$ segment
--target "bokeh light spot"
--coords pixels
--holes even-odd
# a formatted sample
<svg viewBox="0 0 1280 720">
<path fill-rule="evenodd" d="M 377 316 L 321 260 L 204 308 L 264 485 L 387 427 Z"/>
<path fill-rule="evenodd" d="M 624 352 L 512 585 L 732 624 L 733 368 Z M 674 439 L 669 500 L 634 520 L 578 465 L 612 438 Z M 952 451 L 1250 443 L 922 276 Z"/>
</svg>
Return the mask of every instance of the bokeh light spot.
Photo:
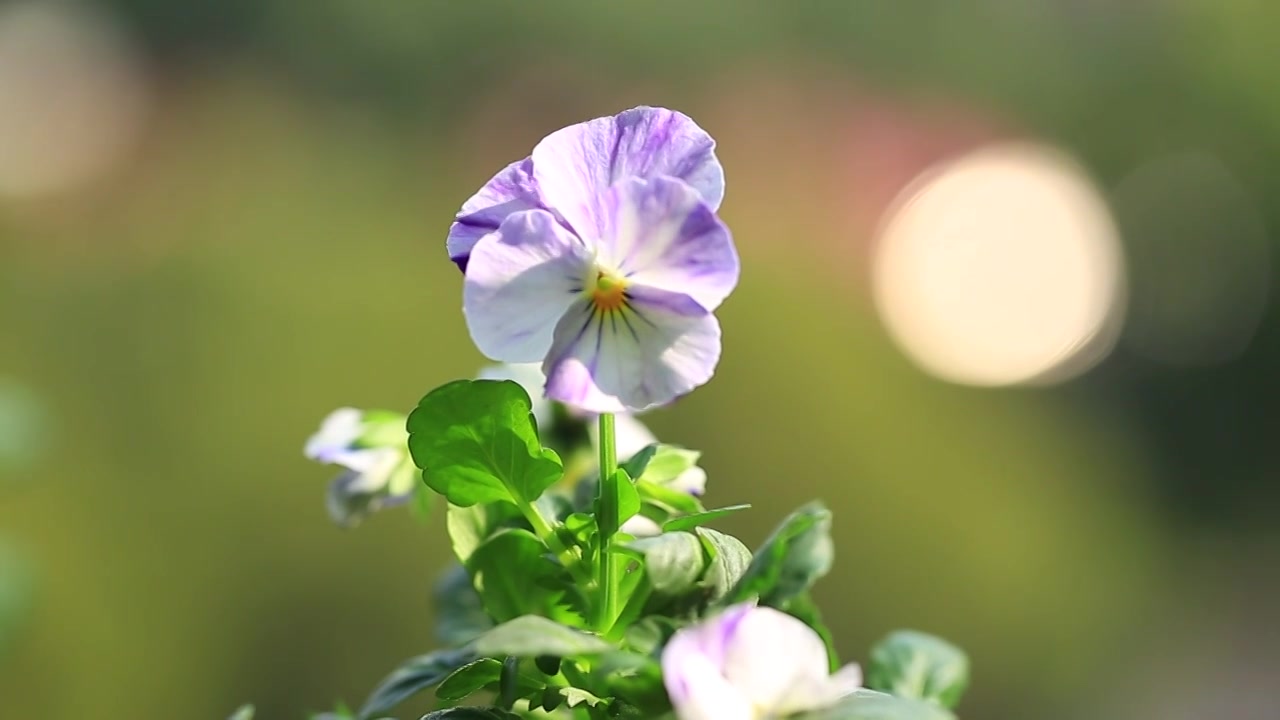
<svg viewBox="0 0 1280 720">
<path fill-rule="evenodd" d="M 1058 150 L 1024 143 L 990 145 L 926 172 L 911 185 L 889 211 L 877 237 L 873 261 L 873 290 L 880 317 L 902 351 L 924 370 L 946 381 L 982 386 L 1058 382 L 1085 371 L 1107 354 L 1118 332 L 1118 311 L 1123 295 L 1123 265 L 1117 230 L 1103 199 L 1077 164 Z"/>
<path fill-rule="evenodd" d="M 138 140 L 152 98 L 142 65 L 132 43 L 108 17 L 80 5 L 26 1 L 0 6 L 0 198 L 28 198 L 72 189 L 100 178 L 117 165 Z"/>
</svg>

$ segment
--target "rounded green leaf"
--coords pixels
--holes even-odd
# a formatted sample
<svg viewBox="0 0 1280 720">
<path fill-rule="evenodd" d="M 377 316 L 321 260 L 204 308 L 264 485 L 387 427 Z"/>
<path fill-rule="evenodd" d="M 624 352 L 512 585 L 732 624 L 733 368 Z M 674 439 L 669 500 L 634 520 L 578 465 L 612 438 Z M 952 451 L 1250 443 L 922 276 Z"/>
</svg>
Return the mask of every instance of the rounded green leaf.
<svg viewBox="0 0 1280 720">
<path fill-rule="evenodd" d="M 695 587 L 706 566 L 706 557 L 702 544 L 695 535 L 685 532 L 670 532 L 629 543 L 629 547 L 643 553 L 646 572 L 654 591 L 667 596 L 679 595 Z"/>
<path fill-rule="evenodd" d="M 904 630 L 892 633 L 873 649 L 867 671 L 867 687 L 899 696 L 933 701 L 950 709 L 957 704 L 968 684 L 969 662 L 967 655 L 957 647 L 942 639 L 922 632 Z"/>
<path fill-rule="evenodd" d="M 756 553 L 747 571 L 722 602 L 726 604 L 744 601 L 756 596 L 763 605 L 777 606 L 809 589 L 814 582 L 829 571 L 833 562 L 834 550 L 830 535 L 831 513 L 819 503 L 810 503 L 793 512 L 771 535 Z"/>
<path fill-rule="evenodd" d="M 527 393 L 513 381 L 461 380 L 441 386 L 424 397 L 408 418 L 409 448 L 416 465 L 422 469 L 425 482 L 455 505 L 467 507 L 480 503 L 510 502 L 523 506 L 533 502 L 562 475 L 562 465 L 554 452 L 541 446 Z"/>
<path fill-rule="evenodd" d="M 752 562 L 752 553 L 741 541 L 734 537 L 709 528 L 699 527 L 695 530 L 711 558 L 700 583 L 711 591 L 709 600 L 713 602 L 720 600 L 735 586 L 746 572 Z"/>
<path fill-rule="evenodd" d="M 498 621 L 508 620 L 531 613 L 546 613 L 563 596 L 560 566 L 546 556 L 546 547 L 535 535 L 524 529 L 502 529 L 482 544 L 471 554 L 467 564 L 486 612 Z"/>
</svg>

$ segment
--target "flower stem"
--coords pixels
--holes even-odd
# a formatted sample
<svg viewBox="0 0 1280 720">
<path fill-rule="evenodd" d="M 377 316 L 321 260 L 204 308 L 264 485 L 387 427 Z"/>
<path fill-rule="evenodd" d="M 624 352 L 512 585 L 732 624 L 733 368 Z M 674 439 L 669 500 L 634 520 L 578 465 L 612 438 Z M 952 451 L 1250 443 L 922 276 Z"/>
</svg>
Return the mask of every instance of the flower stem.
<svg viewBox="0 0 1280 720">
<path fill-rule="evenodd" d="M 602 536 L 597 560 L 600 600 L 598 611 L 597 625 L 600 632 L 606 632 L 617 615 L 617 581 L 614 571 L 615 566 L 611 552 L 612 536 Z M 616 444 L 614 415 L 607 413 L 599 415 L 599 452 L 600 492 L 604 492 L 604 489 L 617 470 Z"/>
</svg>

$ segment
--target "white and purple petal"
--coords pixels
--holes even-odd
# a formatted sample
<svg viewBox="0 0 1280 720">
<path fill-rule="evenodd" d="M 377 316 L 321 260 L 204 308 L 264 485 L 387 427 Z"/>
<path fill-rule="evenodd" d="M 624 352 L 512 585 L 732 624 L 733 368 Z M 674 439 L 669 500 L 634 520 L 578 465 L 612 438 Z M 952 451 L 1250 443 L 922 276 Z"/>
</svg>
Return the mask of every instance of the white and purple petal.
<svg viewBox="0 0 1280 720">
<path fill-rule="evenodd" d="M 590 240 L 600 231 L 604 194 L 612 185 L 628 177 L 650 178 L 661 175 L 678 178 L 692 187 L 713 211 L 720 206 L 724 192 L 724 172 L 715 154 L 715 141 L 686 115 L 668 109 L 638 106 L 612 117 L 599 118 L 561 129 L 543 139 L 532 152 L 532 175 L 538 195 L 545 206 L 554 209 L 584 239 Z"/>
<path fill-rule="evenodd" d="M 472 338 L 481 352 L 493 360 L 512 363 L 525 363 L 543 360 L 552 344 L 553 332 L 561 318 L 581 294 L 583 280 L 592 259 L 579 239 L 562 227 L 551 213 L 543 210 L 527 210 L 510 215 L 502 224 L 499 231 L 482 237 L 472 249 L 464 280 L 464 312 Z"/>
<path fill-rule="evenodd" d="M 828 658 L 824 643 L 812 628 L 791 616 L 774 609 L 745 604 L 735 606 L 699 625 L 679 630 L 664 648 L 661 660 L 664 682 L 679 720 L 699 720 L 705 717 L 720 717 L 711 703 L 720 702 L 733 710 L 727 717 L 740 717 L 738 708 L 749 707 L 752 718 L 780 718 L 829 706 L 860 687 L 861 675 L 857 665 L 849 665 L 833 675 L 828 674 Z"/>
<path fill-rule="evenodd" d="M 701 624 L 682 629 L 675 633 L 664 648 L 660 659 L 664 684 L 679 720 L 716 720 L 734 718 L 756 718 L 754 711 L 741 689 L 735 687 L 724 677 L 722 669 L 725 662 L 727 650 L 740 624 L 755 608 L 753 604 L 745 603 L 731 607 Z"/>
<path fill-rule="evenodd" d="M 632 287 L 626 291 L 626 307 L 612 312 L 602 312 L 586 297 L 575 302 L 555 328 L 554 339 L 544 364 L 549 398 L 596 413 L 635 412 L 668 403 L 710 380 L 720 357 L 721 333 L 716 317 L 687 295 L 650 288 Z"/>
<path fill-rule="evenodd" d="M 629 178 L 614 185 L 605 196 L 604 226 L 596 244 L 599 263 L 621 274 L 630 283 L 688 295 L 708 310 L 715 310 L 732 291 L 738 282 L 740 268 L 739 259 L 728 229 L 692 188 L 680 180 L 660 176 L 647 179 Z"/>
<path fill-rule="evenodd" d="M 672 489 L 697 497 L 704 495 L 706 490 L 707 474 L 702 468 L 696 466 L 688 469 L 681 473 L 666 486 Z"/>
<path fill-rule="evenodd" d="M 412 497 L 415 487 L 416 475 L 408 464 L 405 453 L 394 448 L 374 448 L 357 451 L 361 459 L 332 482 L 326 496 L 326 505 L 332 519 L 338 524 L 349 527 L 356 525 L 371 512 L 405 503 Z"/>
<path fill-rule="evenodd" d="M 507 166 L 492 178 L 474 195 L 464 203 L 451 227 L 446 243 L 450 258 L 465 272 L 471 250 L 480 238 L 499 229 L 502 222 L 513 213 L 541 207 L 533 180 L 531 159 L 527 158 Z"/>
<path fill-rule="evenodd" d="M 725 678 L 746 695 L 754 706 L 768 709 L 780 715 L 816 708 L 838 698 L 829 696 L 827 689 L 830 680 L 828 654 L 823 641 L 807 624 L 785 613 L 769 608 L 756 608 L 739 622 L 725 649 L 723 671 Z"/>
<path fill-rule="evenodd" d="M 352 453 L 355 444 L 364 431 L 363 412 L 355 408 L 345 407 L 333 411 L 322 422 L 320 429 L 308 439 L 304 448 L 304 455 L 309 459 L 328 464 L 348 464 L 342 461 Z"/>
<path fill-rule="evenodd" d="M 676 717 L 680 720 L 760 720 L 760 716 L 744 694 L 725 679 L 716 666 L 704 655 L 679 653 L 669 661 L 665 653 L 663 660 L 663 676 Z"/>
</svg>

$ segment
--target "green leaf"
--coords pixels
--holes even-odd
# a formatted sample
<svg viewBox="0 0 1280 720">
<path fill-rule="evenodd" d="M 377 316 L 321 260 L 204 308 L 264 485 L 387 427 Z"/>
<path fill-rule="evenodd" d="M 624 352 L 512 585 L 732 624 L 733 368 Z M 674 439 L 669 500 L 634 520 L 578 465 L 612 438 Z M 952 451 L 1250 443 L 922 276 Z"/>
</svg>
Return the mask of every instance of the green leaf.
<svg viewBox="0 0 1280 720">
<path fill-rule="evenodd" d="M 420 691 L 436 685 L 459 668 L 474 660 L 477 656 L 468 649 L 459 649 L 433 652 L 410 659 L 394 671 L 373 691 L 360 710 L 358 717 L 362 720 L 368 720 L 391 709 L 410 696 Z"/>
<path fill-rule="evenodd" d="M 562 475 L 562 464 L 554 452 L 541 446 L 527 393 L 513 381 L 461 380 L 441 386 L 424 397 L 408 418 L 409 446 L 414 462 L 422 469 L 425 482 L 455 505 L 468 506 L 480 503 L 511 502 L 519 506 L 528 506 Z"/>
<path fill-rule="evenodd" d="M 238 708 L 227 720 L 253 720 L 255 712 L 255 707 L 251 704 L 247 704 Z"/>
<path fill-rule="evenodd" d="M 545 675 L 552 676 L 559 674 L 561 667 L 562 659 L 555 656 L 542 655 L 535 658 L 534 660 L 536 668 Z"/>
<path fill-rule="evenodd" d="M 629 477 L 634 478 L 640 478 L 644 473 L 650 462 L 654 457 L 661 446 L 658 444 L 652 444 L 642 449 L 625 462 L 620 465 L 621 468 L 627 471 Z"/>
<path fill-rule="evenodd" d="M 451 647 L 461 646 L 493 627 L 494 623 L 484 609 L 482 601 L 472 584 L 472 580 L 466 569 L 458 564 L 445 571 L 435 585 L 433 592 L 436 639 L 444 645 Z"/>
<path fill-rule="evenodd" d="M 625 469 L 619 468 L 612 476 L 603 480 L 596 508 L 596 519 L 601 539 L 607 539 L 616 534 L 623 523 L 638 513 L 641 505 L 639 495 Z"/>
<path fill-rule="evenodd" d="M 933 701 L 945 707 L 954 708 L 968 685 L 969 661 L 963 650 L 940 638 L 916 631 L 903 630 L 892 633 L 873 648 L 867 672 L 867 687 L 899 696 Z"/>
<path fill-rule="evenodd" d="M 734 537 L 709 528 L 698 527 L 695 531 L 707 550 L 711 559 L 700 583 L 711 591 L 709 599 L 712 602 L 718 601 L 727 594 L 746 572 L 752 560 L 752 554 L 744 544 Z"/>
<path fill-rule="evenodd" d="M 507 503 L 497 503 L 465 507 L 449 504 L 446 515 L 446 525 L 454 552 L 461 563 L 466 563 L 475 549 L 498 530 L 511 525 L 512 521 L 520 517 L 518 510 Z"/>
<path fill-rule="evenodd" d="M 739 504 L 705 511 L 677 517 L 667 521 L 661 527 L 665 531 L 689 530 L 708 523 L 728 515 L 751 508 L 750 504 Z"/>
<path fill-rule="evenodd" d="M 607 702 L 584 690 L 573 687 L 565 687 L 559 689 L 559 693 L 565 698 L 565 704 L 570 708 L 574 708 L 584 703 L 589 707 L 595 707 Z"/>
<path fill-rule="evenodd" d="M 636 481 L 635 485 L 642 501 L 672 514 L 696 514 L 706 510 L 697 498 L 685 492 L 641 479 Z"/>
<path fill-rule="evenodd" d="M 456 707 L 433 712 L 423 716 L 420 720 L 522 720 L 520 715 L 495 707 Z"/>
<path fill-rule="evenodd" d="M 696 467 L 701 453 L 672 445 L 661 444 L 656 447 L 651 458 L 645 463 L 644 472 L 633 477 L 660 485 L 664 485 L 674 480 L 686 471 Z"/>
<path fill-rule="evenodd" d="M 472 574 L 474 584 L 489 615 L 500 622 L 531 613 L 546 612 L 564 593 L 557 589 L 562 569 L 546 556 L 546 549 L 543 543 L 529 531 L 521 529 L 503 529 L 491 537 L 473 552 L 467 565 Z"/>
<path fill-rule="evenodd" d="M 832 707 L 792 716 L 792 720 L 956 720 L 950 712 L 932 703 L 906 698 L 902 698 L 867 690 L 857 690 Z"/>
<path fill-rule="evenodd" d="M 563 524 L 556 529 L 565 544 L 585 548 L 591 548 L 593 539 L 597 533 L 596 521 L 593 515 L 585 513 L 572 513 L 564 520 Z"/>
<path fill-rule="evenodd" d="M 602 695 L 618 698 L 610 709 L 618 711 L 617 717 L 642 719 L 670 718 L 670 704 L 662 679 L 661 670 L 657 659 L 651 654 L 615 651 L 594 659 L 590 675 L 593 688 Z"/>
<path fill-rule="evenodd" d="M 627 546 L 643 552 L 646 572 L 655 592 L 669 596 L 682 594 L 694 587 L 703 573 L 706 561 L 702 544 L 694 534 L 685 532 L 672 532 L 635 541 Z"/>
<path fill-rule="evenodd" d="M 627 646 L 641 654 L 648 656 L 656 652 L 658 648 L 662 647 L 680 626 L 676 620 L 658 615 L 651 615 L 640 620 L 629 627 L 625 635 Z"/>
<path fill-rule="evenodd" d="M 532 658 L 543 655 L 567 657 L 598 654 L 612 650 L 613 646 L 596 636 L 557 623 L 544 617 L 529 615 L 506 622 L 489 631 L 475 641 L 473 646 L 478 654 L 489 656 L 502 656 L 507 655 L 524 658 Z"/>
<path fill-rule="evenodd" d="M 443 680 L 437 688 L 435 694 L 437 698 L 446 702 L 455 702 L 464 698 L 492 683 L 498 682 L 502 673 L 503 663 L 493 658 L 480 658 L 456 670 Z"/>
<path fill-rule="evenodd" d="M 831 513 L 819 503 L 811 503 L 790 514 L 756 553 L 745 574 L 723 600 L 721 604 L 729 604 L 757 597 L 762 605 L 777 606 L 807 590 L 818 579 L 828 573 L 833 561 L 833 546 L 830 536 Z"/>
</svg>

